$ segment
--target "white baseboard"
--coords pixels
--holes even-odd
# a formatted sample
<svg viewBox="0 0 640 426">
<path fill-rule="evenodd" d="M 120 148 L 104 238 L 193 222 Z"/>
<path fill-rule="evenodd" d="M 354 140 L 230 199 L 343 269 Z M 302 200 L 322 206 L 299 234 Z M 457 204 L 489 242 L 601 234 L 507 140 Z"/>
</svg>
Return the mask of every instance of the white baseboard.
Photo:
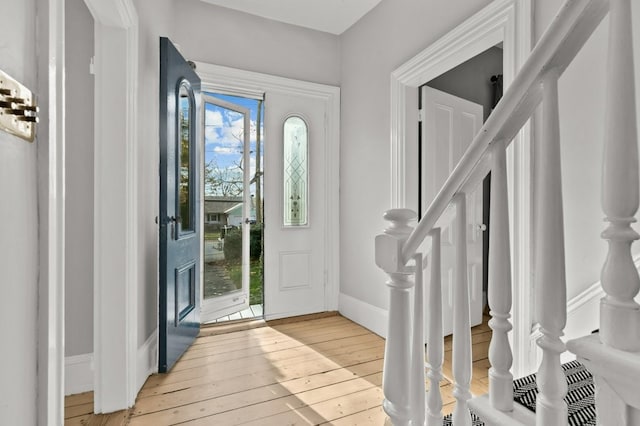
<svg viewBox="0 0 640 426">
<path fill-rule="evenodd" d="M 606 295 L 599 280 L 593 284 L 567 302 L 567 325 L 565 329 L 566 340 L 574 339 L 588 334 L 599 327 L 600 307 L 600 299 Z M 636 269 L 640 270 L 640 255 L 633 258 Z"/>
<path fill-rule="evenodd" d="M 388 322 L 388 311 L 372 305 L 340 292 L 339 299 L 338 309 L 341 315 L 359 324 L 382 337 L 386 337 Z"/>
<path fill-rule="evenodd" d="M 138 393 L 150 375 L 157 372 L 158 368 L 158 332 L 156 328 L 142 346 L 138 350 L 137 357 L 136 380 L 136 388 L 137 386 L 136 394 Z"/>
<path fill-rule="evenodd" d="M 94 390 L 94 376 L 93 353 L 65 357 L 65 395 L 75 394 Z M 157 371 L 158 364 L 157 357 L 158 350 L 157 345 L 157 330 L 155 330 L 138 350 L 137 357 L 136 382 L 137 389 L 136 394 L 140 390 L 149 376 Z"/>
<path fill-rule="evenodd" d="M 93 389 L 94 379 L 93 354 L 91 353 L 65 357 L 65 396 L 94 390 Z"/>
</svg>

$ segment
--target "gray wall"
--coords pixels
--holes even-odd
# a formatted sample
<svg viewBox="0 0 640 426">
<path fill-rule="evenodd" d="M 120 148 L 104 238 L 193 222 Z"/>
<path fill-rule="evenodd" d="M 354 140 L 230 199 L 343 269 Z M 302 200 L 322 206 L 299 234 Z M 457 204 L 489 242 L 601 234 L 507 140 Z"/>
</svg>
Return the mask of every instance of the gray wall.
<svg viewBox="0 0 640 426">
<path fill-rule="evenodd" d="M 600 231 L 605 228 L 604 217 L 600 204 L 602 153 L 605 109 L 604 104 L 606 76 L 605 72 L 608 38 L 608 19 L 605 19 L 561 78 L 559 84 L 561 132 L 561 147 L 563 179 L 566 267 L 569 299 L 576 296 L 587 287 L 600 279 L 600 271 L 606 255 L 607 244 L 600 238 Z M 543 33 L 560 6 L 553 0 L 536 1 L 535 28 L 537 38 Z M 640 80 L 638 69 L 640 53 L 640 5 L 632 1 L 636 73 L 636 99 L 640 93 L 638 87 Z M 536 134 L 541 136 L 541 120 L 536 121 Z M 544 165 L 539 165 L 539 172 L 544 174 Z M 636 243 L 635 253 L 640 252 Z"/>
<path fill-rule="evenodd" d="M 386 276 L 374 265 L 374 238 L 386 226 L 381 214 L 390 207 L 390 74 L 395 69 L 490 2 L 489 0 L 477 0 L 453 3 L 445 0 L 420 1 L 404 0 L 383 0 L 380 4 L 341 36 L 341 172 L 340 214 L 341 292 L 374 306 L 385 309 L 388 305 L 388 289 L 385 284 Z"/>
<path fill-rule="evenodd" d="M 138 176 L 140 188 L 139 195 L 139 276 L 138 304 L 139 308 L 138 344 L 142 345 L 157 327 L 157 282 L 158 236 L 154 219 L 158 212 L 158 166 L 159 162 L 158 139 L 159 36 L 166 36 L 179 46 L 181 52 L 187 59 L 321 83 L 338 85 L 340 81 L 340 51 L 339 38 L 331 34 L 310 30 L 207 4 L 199 0 L 170 0 L 154 1 L 136 0 L 136 6 L 140 20 L 139 107 L 139 140 L 138 155 L 139 161 Z"/>
<path fill-rule="evenodd" d="M 138 225 L 138 343 L 140 347 L 158 327 L 158 230 L 154 219 L 159 213 L 159 100 L 159 37 L 169 35 L 166 30 L 172 27 L 169 22 L 172 17 L 171 0 L 154 1 L 138 0 L 136 4 L 139 20 L 139 65 L 138 130 L 139 134 L 138 151 L 138 180 L 139 184 Z"/>
<path fill-rule="evenodd" d="M 37 139 L 33 144 L 4 132 L 0 132 L 0 201 L 0 263 L 2 296 L 0 300 L 0 318 L 3 345 L 0 354 L 0 425 L 21 424 L 36 425 L 37 372 L 37 304 L 39 256 L 38 251 L 38 214 L 37 193 L 38 175 L 36 150 L 39 144 L 46 144 L 46 140 Z M 0 36 L 0 68 L 35 92 L 39 99 L 46 101 L 46 95 L 40 97 L 37 85 L 37 73 L 35 32 L 36 0 L 26 0 L 18 2 L 10 0 L 0 0 L 0 10 L 5 11 Z"/>
<path fill-rule="evenodd" d="M 66 0 L 65 6 L 66 68 L 66 160 L 65 254 L 65 355 L 69 356 L 89 353 L 93 353 L 93 204 L 94 190 L 93 186 L 94 144 L 94 79 L 89 70 L 89 65 L 94 49 L 94 36 L 93 19 L 83 0 Z"/>
<path fill-rule="evenodd" d="M 461 64 L 427 83 L 428 86 L 479 104 L 483 106 L 484 121 L 488 118 L 493 104 L 494 92 L 490 80 L 493 75 L 502 74 L 503 62 L 503 52 L 501 48 L 493 47 Z"/>
<path fill-rule="evenodd" d="M 340 85 L 340 47 L 339 38 L 334 35 L 274 21 L 225 8 L 211 5 L 198 0 L 174 1 L 172 40 L 179 45 L 184 56 L 189 59 L 285 77 L 333 85 Z"/>
<path fill-rule="evenodd" d="M 454 5 L 444 0 L 417 2 L 406 0 L 383 0 L 378 6 L 342 36 L 341 75 L 342 85 L 341 176 L 341 292 L 374 306 L 386 309 L 388 305 L 388 290 L 384 284 L 386 277 L 374 264 L 374 236 L 386 227 L 381 214 L 390 207 L 390 179 L 389 142 L 390 127 L 389 74 L 396 68 L 488 3 L 484 1 L 459 2 Z M 607 43 L 607 24 L 605 21 L 591 38 L 560 80 L 560 101 L 564 205 L 568 298 L 575 296 L 597 281 L 606 251 L 606 245 L 600 238 L 600 232 L 604 227 L 599 200 L 602 141 L 603 135 L 605 63 Z M 554 0 L 536 0 L 535 5 L 534 39 L 538 40 L 562 4 Z M 640 56 L 640 5 L 633 3 L 636 64 Z M 540 135 L 540 120 L 535 125 L 535 134 Z M 368 191 L 362 189 L 362 182 L 367 182 Z M 540 172 L 544 172 L 544 165 L 540 165 Z M 366 168 L 357 166 L 366 163 Z"/>
</svg>

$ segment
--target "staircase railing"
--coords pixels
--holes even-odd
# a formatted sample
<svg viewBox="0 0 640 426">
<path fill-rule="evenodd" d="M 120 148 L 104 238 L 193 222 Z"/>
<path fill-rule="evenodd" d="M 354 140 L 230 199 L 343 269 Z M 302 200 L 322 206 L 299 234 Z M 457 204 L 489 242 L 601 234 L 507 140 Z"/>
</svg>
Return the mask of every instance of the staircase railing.
<svg viewBox="0 0 640 426">
<path fill-rule="evenodd" d="M 601 279 L 607 296 L 601 301 L 601 331 L 599 336 L 583 338 L 568 344 L 586 364 L 592 357 L 612 357 L 629 366 L 628 354 L 640 351 L 640 308 L 633 300 L 640 288 L 640 281 L 630 253 L 631 243 L 639 237 L 630 227 L 638 208 L 639 179 L 630 0 L 568 0 L 537 44 L 530 56 L 415 228 L 409 226 L 417 215 L 408 209 L 393 209 L 384 214 L 390 225 L 376 240 L 376 264 L 390 276 L 389 322 L 383 374 L 384 408 L 394 425 L 442 424 L 442 399 L 438 383 L 442 376 L 442 337 L 439 221 L 448 208 L 456 210 L 456 275 L 454 281 L 453 365 L 455 408 L 452 419 L 456 426 L 471 425 L 469 406 L 488 424 L 536 424 L 540 426 L 567 424 L 566 384 L 560 361 L 565 345 L 561 339 L 566 321 L 566 297 L 562 185 L 558 99 L 558 79 L 605 16 L 610 11 L 610 24 L 603 179 L 603 209 L 611 226 L 602 234 L 611 246 Z M 537 376 L 539 391 L 535 418 L 513 402 L 511 366 L 512 353 L 509 341 L 511 301 L 511 278 L 506 161 L 505 151 L 517 133 L 542 102 L 542 133 L 537 143 L 535 163 L 544 164 L 544 172 L 537 175 L 535 181 L 535 316 L 542 334 L 537 343 L 543 354 Z M 489 395 L 473 399 L 470 391 L 472 360 L 466 257 L 466 192 L 490 171 L 492 172 L 488 295 L 493 333 L 489 351 Z M 423 254 L 416 252 L 428 236 L 431 242 L 430 302 L 427 318 L 427 342 L 430 388 L 425 403 L 422 284 Z M 603 399 L 610 401 L 620 386 L 630 386 L 608 376 L 605 368 L 595 368 L 596 383 L 606 383 Z M 639 396 L 620 402 L 630 414 L 626 417 L 640 419 Z M 411 291 L 416 282 L 416 296 L 411 307 Z"/>
</svg>

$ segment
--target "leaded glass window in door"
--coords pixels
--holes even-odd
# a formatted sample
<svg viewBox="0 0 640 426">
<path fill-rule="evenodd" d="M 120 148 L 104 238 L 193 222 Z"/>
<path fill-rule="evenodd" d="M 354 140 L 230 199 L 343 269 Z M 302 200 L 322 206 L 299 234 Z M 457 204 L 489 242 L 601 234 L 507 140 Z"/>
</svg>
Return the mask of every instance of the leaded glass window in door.
<svg viewBox="0 0 640 426">
<path fill-rule="evenodd" d="M 291 116 L 285 120 L 283 128 L 284 146 L 284 226 L 304 226 L 308 224 L 308 128 L 306 123 L 301 117 L 295 116 Z"/>
</svg>

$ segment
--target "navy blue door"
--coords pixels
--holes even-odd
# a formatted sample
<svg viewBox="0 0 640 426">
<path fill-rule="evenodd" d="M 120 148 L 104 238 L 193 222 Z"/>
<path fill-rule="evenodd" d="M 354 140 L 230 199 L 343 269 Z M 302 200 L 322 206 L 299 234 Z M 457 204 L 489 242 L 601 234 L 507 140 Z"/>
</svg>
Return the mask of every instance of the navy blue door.
<svg viewBox="0 0 640 426">
<path fill-rule="evenodd" d="M 167 372 L 190 345 L 198 334 L 200 325 L 200 260 L 200 225 L 198 155 L 199 128 L 198 124 L 200 97 L 200 79 L 190 66 L 167 38 L 160 38 L 160 47 L 160 231 L 159 302 L 159 372 Z"/>
</svg>

